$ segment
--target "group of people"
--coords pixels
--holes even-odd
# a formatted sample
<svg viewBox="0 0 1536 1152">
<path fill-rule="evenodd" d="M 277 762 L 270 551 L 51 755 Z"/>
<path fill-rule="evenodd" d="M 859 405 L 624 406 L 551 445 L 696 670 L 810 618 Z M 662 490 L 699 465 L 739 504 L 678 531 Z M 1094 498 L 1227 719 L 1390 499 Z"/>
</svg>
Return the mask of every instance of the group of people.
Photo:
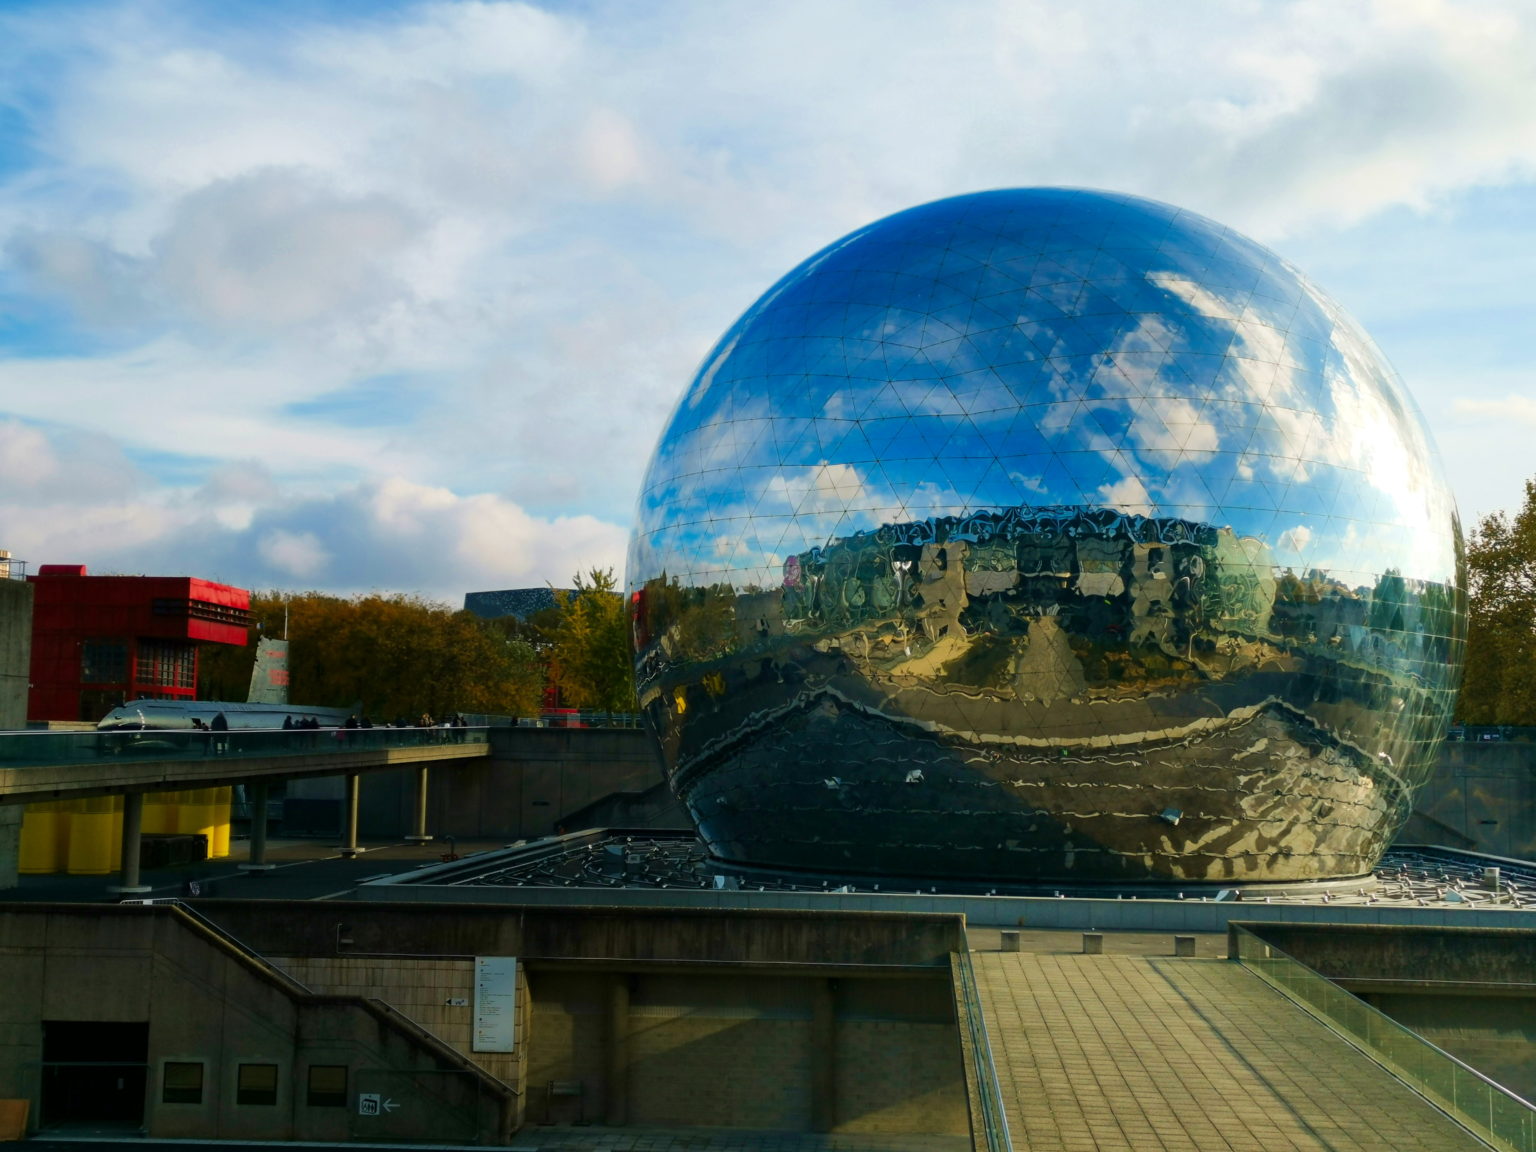
<svg viewBox="0 0 1536 1152">
<path fill-rule="evenodd" d="M 205 723 L 198 717 L 193 717 L 191 722 L 194 730 L 210 733 L 204 745 L 215 754 L 224 754 L 228 749 L 228 734 L 230 727 L 227 717 L 222 711 L 214 716 L 211 722 Z"/>
<path fill-rule="evenodd" d="M 340 726 L 324 726 L 314 716 L 302 717 L 296 720 L 291 716 L 286 716 L 281 727 L 285 730 L 315 730 L 325 727 L 336 727 L 344 731 L 371 730 L 380 727 L 387 729 L 427 728 L 434 729 L 461 729 L 470 726 L 465 715 L 456 713 L 441 719 L 434 719 L 431 714 L 424 712 L 416 723 L 403 716 L 397 717 L 395 721 L 376 726 L 369 715 L 350 714 Z"/>
</svg>

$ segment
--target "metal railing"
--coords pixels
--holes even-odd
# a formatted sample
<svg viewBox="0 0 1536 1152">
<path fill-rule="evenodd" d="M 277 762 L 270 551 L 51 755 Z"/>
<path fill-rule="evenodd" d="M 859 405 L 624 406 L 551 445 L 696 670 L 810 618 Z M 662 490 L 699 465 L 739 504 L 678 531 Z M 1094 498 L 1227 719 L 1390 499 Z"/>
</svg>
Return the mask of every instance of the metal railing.
<svg viewBox="0 0 1536 1152">
<path fill-rule="evenodd" d="M 1536 727 L 1505 725 L 1455 725 L 1448 729 L 1446 739 L 1450 742 L 1528 742 L 1536 741 Z"/>
<path fill-rule="evenodd" d="M 976 1080 L 981 1115 L 980 1120 L 988 1152 L 1012 1152 L 1013 1147 L 1001 1091 L 972 962 L 968 952 L 955 952 L 954 968 L 972 1051 L 972 1065 Z"/>
<path fill-rule="evenodd" d="M 388 749 L 439 747 L 485 743 L 488 737 L 485 727 L 435 728 L 374 728 L 366 729 L 241 729 L 226 731 L 173 730 L 0 733 L 0 768 L 18 768 L 108 761 L 246 759 L 280 756 L 308 756 Z"/>
<path fill-rule="evenodd" d="M 1232 924 L 1237 961 L 1280 991 L 1480 1137 L 1499 1148 L 1536 1152 L 1536 1107 L 1415 1033 L 1242 926 Z"/>
<path fill-rule="evenodd" d="M 643 727 L 643 714 L 636 713 L 570 709 L 544 712 L 536 716 L 515 717 L 510 720 L 513 725 L 521 727 L 586 728 L 620 728 L 631 729 Z"/>
</svg>

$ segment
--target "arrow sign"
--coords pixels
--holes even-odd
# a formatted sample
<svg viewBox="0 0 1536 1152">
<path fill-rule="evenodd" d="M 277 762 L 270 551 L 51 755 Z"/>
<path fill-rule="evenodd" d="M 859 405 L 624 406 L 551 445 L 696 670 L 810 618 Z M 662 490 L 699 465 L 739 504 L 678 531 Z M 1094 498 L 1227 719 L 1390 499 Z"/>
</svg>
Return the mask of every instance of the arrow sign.
<svg viewBox="0 0 1536 1152">
<path fill-rule="evenodd" d="M 383 1109 L 387 1112 L 391 1112 L 401 1106 L 391 1099 L 386 1098 L 382 1103 Z"/>
</svg>

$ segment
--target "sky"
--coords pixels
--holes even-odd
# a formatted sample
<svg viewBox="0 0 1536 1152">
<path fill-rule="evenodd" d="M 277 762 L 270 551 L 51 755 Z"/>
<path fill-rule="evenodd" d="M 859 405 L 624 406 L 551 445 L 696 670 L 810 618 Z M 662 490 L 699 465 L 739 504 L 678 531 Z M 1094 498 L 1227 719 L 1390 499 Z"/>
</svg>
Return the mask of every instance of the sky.
<svg viewBox="0 0 1536 1152">
<path fill-rule="evenodd" d="M 1407 382 L 1435 435 L 1464 523 L 1518 505 L 1536 464 L 1536 6 L 1527 3 L 1067 0 L 575 2 L 570 3 L 0 2 L 0 546 L 31 563 L 87 563 L 92 571 L 195 575 L 253 588 L 415 592 L 457 604 L 468 590 L 569 583 L 575 571 L 622 566 L 637 489 L 662 425 L 711 343 L 781 274 L 833 239 L 886 214 L 938 197 L 999 186 L 1068 185 L 1132 192 L 1196 210 L 1254 237 L 1297 266 L 1363 323 Z"/>
</svg>

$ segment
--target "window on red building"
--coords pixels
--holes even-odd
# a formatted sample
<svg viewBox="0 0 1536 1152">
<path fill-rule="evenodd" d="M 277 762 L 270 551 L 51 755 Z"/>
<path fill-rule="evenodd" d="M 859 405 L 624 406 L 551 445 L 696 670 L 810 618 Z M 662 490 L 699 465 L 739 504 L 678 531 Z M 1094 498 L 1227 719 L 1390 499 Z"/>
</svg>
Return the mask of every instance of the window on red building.
<svg viewBox="0 0 1536 1152">
<path fill-rule="evenodd" d="M 106 639 L 92 639 L 81 642 L 81 683 L 124 684 L 128 682 L 128 644 L 124 640 Z"/>
<path fill-rule="evenodd" d="M 188 643 L 160 640 L 139 640 L 134 684 L 147 686 L 191 688 L 195 686 L 195 672 L 196 662 L 194 646 Z"/>
</svg>

